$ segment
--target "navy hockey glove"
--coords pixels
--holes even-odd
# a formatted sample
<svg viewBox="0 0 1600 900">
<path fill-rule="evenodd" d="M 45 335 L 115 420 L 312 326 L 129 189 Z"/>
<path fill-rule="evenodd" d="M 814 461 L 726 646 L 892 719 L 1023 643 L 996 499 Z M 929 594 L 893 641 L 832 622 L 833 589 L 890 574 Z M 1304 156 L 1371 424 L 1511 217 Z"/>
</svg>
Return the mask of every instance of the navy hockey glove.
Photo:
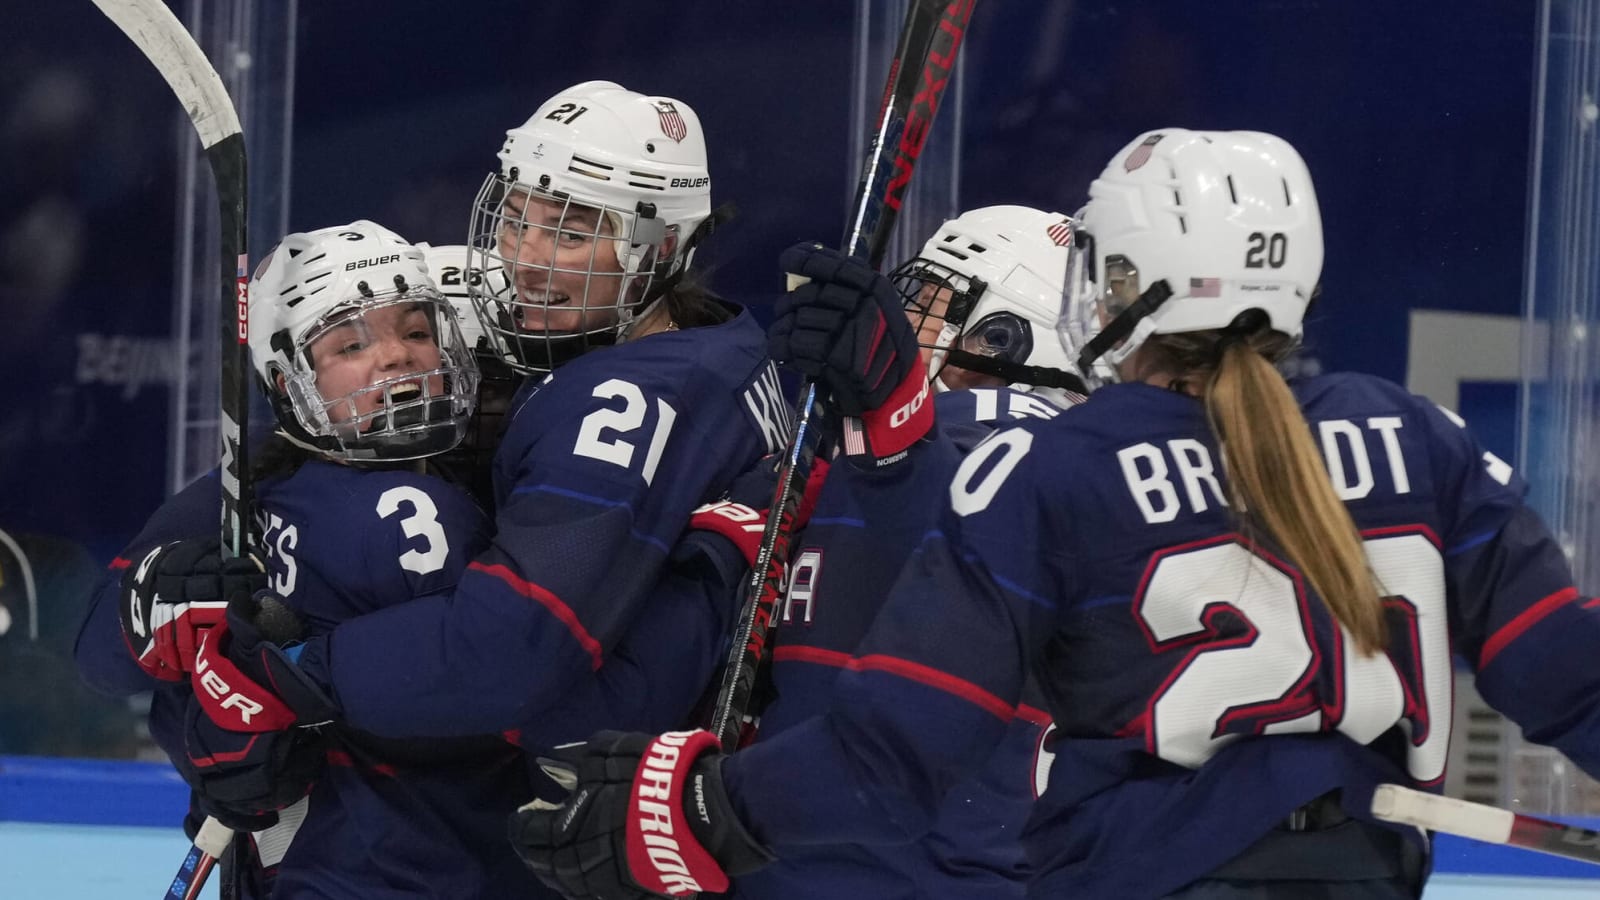
<svg viewBox="0 0 1600 900">
<path fill-rule="evenodd" d="M 340 712 L 325 690 L 296 665 L 295 659 L 306 645 L 293 644 L 299 625 L 290 609 L 276 595 L 264 590 L 254 597 L 236 597 L 228 604 L 225 620 L 202 634 L 191 685 L 208 718 L 228 731 L 255 733 L 279 731 L 295 726 L 313 726 L 337 720 Z M 279 637 L 288 648 L 270 638 Z"/>
<path fill-rule="evenodd" d="M 776 455 L 770 455 L 758 461 L 755 467 L 736 478 L 726 499 L 703 505 L 694 511 L 689 524 L 690 529 L 714 532 L 732 541 L 745 558 L 747 565 L 754 566 L 771 504 L 775 501 L 777 488 Z M 815 459 L 805 486 L 790 533 L 799 532 L 808 522 L 827 475 L 829 465 L 825 460 Z"/>
<path fill-rule="evenodd" d="M 510 824 L 511 843 L 533 872 L 548 885 L 568 897 L 638 898 L 662 895 L 680 897 L 699 892 L 721 893 L 729 888 L 729 878 L 754 872 L 774 857 L 747 833 L 735 815 L 721 779 L 717 740 L 707 731 L 654 735 L 600 732 L 587 743 L 560 749 L 556 760 L 543 761 L 546 771 L 573 791 L 562 807 L 536 800 L 513 813 Z"/>
<path fill-rule="evenodd" d="M 774 322 L 768 332 L 769 355 L 777 361 L 792 365 L 827 389 L 832 409 L 846 417 L 844 438 L 847 454 L 872 457 L 878 465 L 895 462 L 933 427 L 933 409 L 926 369 L 902 298 L 889 279 L 872 269 L 868 264 L 813 243 L 801 243 L 783 252 L 780 262 L 784 271 L 809 279 L 779 301 Z"/>
<path fill-rule="evenodd" d="M 119 615 L 125 643 L 143 671 L 163 681 L 182 681 L 192 670 L 201 632 L 221 622 L 229 598 L 249 596 L 266 585 L 266 577 L 258 563 L 248 558 L 222 559 L 219 540 L 212 538 L 184 540 L 159 546 L 128 567 L 122 576 Z"/>
<path fill-rule="evenodd" d="M 293 804 L 309 792 L 325 766 L 327 743 L 322 733 L 307 729 L 255 733 L 228 731 L 213 723 L 197 697 L 190 700 L 185 716 L 185 755 L 174 761 L 181 775 L 196 793 L 198 806 L 235 830 L 257 831 L 277 823 L 276 811 Z"/>
</svg>

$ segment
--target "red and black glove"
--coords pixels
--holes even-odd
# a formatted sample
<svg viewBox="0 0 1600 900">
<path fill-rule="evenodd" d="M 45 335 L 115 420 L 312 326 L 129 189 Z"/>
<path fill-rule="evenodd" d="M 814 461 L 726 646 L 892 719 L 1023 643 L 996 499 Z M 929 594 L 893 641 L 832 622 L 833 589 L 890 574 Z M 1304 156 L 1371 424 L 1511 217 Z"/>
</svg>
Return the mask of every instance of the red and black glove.
<svg viewBox="0 0 1600 900">
<path fill-rule="evenodd" d="M 802 243 L 785 250 L 779 261 L 784 271 L 808 279 L 778 302 L 774 321 L 768 332 L 769 355 L 778 362 L 791 365 L 826 388 L 832 409 L 845 417 L 843 440 L 846 454 L 881 466 L 903 459 L 910 447 L 932 429 L 934 414 L 928 378 L 913 329 L 904 309 L 904 300 L 889 279 L 871 268 L 867 263 L 813 243 Z"/>
<path fill-rule="evenodd" d="M 222 621 L 229 599 L 249 596 L 266 586 L 266 575 L 254 560 L 247 558 L 223 559 L 217 538 L 184 540 L 159 546 L 129 567 L 122 576 L 119 614 L 123 635 L 131 653 L 145 673 L 165 681 L 182 681 L 192 669 L 202 632 Z"/>
<path fill-rule="evenodd" d="M 274 732 L 238 732 L 225 730 L 213 722 L 196 697 L 190 700 L 185 716 L 185 754 L 173 763 L 196 795 L 197 806 L 235 830 L 258 831 L 276 824 L 277 812 L 307 795 L 326 766 L 327 738 L 317 730 L 296 728 Z"/>
<path fill-rule="evenodd" d="M 290 643 L 295 637 L 288 636 L 299 626 L 288 609 L 273 593 L 263 591 L 257 597 L 237 596 L 228 604 L 225 620 L 202 634 L 196 654 L 192 684 L 198 703 L 212 721 L 227 731 L 253 733 L 280 731 L 295 726 L 320 725 L 340 719 L 340 710 L 323 689 L 295 663 L 307 644 Z M 271 639 L 275 636 L 291 645 L 286 647 Z"/>
<path fill-rule="evenodd" d="M 774 857 L 748 834 L 737 818 L 722 782 L 716 739 L 707 731 L 654 735 L 601 732 L 585 743 L 557 750 L 557 759 L 541 761 L 548 773 L 573 791 L 562 806 L 536 800 L 511 815 L 510 838 L 519 855 L 541 880 L 567 897 L 638 898 L 658 896 L 684 897 L 698 892 L 721 893 L 729 888 L 729 878 L 750 873 L 772 861 Z"/>
<path fill-rule="evenodd" d="M 770 455 L 758 461 L 755 467 L 735 478 L 725 499 L 704 505 L 695 510 L 688 527 L 721 535 L 734 543 L 750 565 L 754 567 L 770 506 L 776 499 L 777 484 L 776 455 Z M 804 528 L 810 517 L 827 476 L 829 463 L 815 458 L 791 527 L 792 534 Z"/>
</svg>

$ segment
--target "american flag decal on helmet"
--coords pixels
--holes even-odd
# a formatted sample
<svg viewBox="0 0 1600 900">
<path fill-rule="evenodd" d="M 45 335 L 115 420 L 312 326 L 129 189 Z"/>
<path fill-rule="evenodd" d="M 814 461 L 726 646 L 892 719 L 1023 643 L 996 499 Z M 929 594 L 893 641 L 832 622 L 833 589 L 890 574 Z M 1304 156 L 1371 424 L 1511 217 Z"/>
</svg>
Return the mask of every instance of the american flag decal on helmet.
<svg viewBox="0 0 1600 900">
<path fill-rule="evenodd" d="M 1158 133 L 1149 136 L 1137 147 L 1130 153 L 1123 163 L 1125 171 L 1130 173 L 1143 166 L 1151 157 L 1155 145 L 1165 136 Z"/>
<path fill-rule="evenodd" d="M 1073 226 L 1070 220 L 1065 219 L 1060 222 L 1052 225 L 1047 230 L 1047 234 L 1056 246 L 1071 246 L 1073 238 Z"/>
<path fill-rule="evenodd" d="M 1189 278 L 1189 298 L 1213 298 L 1220 297 L 1221 291 L 1221 280 L 1217 278 Z"/>
<path fill-rule="evenodd" d="M 681 142 L 687 135 L 687 125 L 673 103 L 666 100 L 655 100 L 654 104 L 658 112 L 659 124 L 664 135 L 675 142 Z"/>
</svg>

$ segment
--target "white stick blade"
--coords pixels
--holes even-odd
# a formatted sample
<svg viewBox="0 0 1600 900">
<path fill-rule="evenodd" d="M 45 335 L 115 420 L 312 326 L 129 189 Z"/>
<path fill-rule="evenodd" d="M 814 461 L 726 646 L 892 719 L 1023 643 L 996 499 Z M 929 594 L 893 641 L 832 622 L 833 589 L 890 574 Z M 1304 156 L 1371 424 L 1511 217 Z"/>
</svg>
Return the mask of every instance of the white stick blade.
<svg viewBox="0 0 1600 900">
<path fill-rule="evenodd" d="M 1509 839 L 1515 818 L 1513 813 L 1506 810 L 1385 783 L 1375 790 L 1372 805 L 1373 816 L 1382 820 L 1469 838 L 1490 843 L 1505 844 Z"/>
<path fill-rule="evenodd" d="M 132 40 L 155 66 L 180 100 L 199 134 L 203 146 L 208 149 L 225 138 L 241 131 L 239 120 L 222 80 L 189 32 L 161 0 L 93 0 L 96 6 Z"/>
</svg>

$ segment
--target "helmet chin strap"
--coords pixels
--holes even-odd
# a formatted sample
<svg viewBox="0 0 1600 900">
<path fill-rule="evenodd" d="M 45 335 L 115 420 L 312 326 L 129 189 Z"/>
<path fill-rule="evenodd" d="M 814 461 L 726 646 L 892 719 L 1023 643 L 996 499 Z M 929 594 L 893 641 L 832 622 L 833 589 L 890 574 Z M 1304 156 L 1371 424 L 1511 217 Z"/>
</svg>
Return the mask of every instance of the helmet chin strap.
<svg viewBox="0 0 1600 900">
<path fill-rule="evenodd" d="M 950 348 L 946 353 L 945 364 L 1002 378 L 1011 384 L 1023 384 L 1039 387 L 1057 388 L 1085 395 L 1089 393 L 1087 386 L 1081 377 L 1068 371 L 1042 366 L 1034 366 L 992 358 L 957 348 Z"/>
<path fill-rule="evenodd" d="M 1098 359 L 1112 349 L 1115 345 L 1131 335 L 1141 321 L 1158 310 L 1174 294 L 1166 279 L 1155 282 L 1136 300 L 1114 318 L 1086 345 L 1076 361 L 1079 372 L 1090 372 Z"/>
</svg>

